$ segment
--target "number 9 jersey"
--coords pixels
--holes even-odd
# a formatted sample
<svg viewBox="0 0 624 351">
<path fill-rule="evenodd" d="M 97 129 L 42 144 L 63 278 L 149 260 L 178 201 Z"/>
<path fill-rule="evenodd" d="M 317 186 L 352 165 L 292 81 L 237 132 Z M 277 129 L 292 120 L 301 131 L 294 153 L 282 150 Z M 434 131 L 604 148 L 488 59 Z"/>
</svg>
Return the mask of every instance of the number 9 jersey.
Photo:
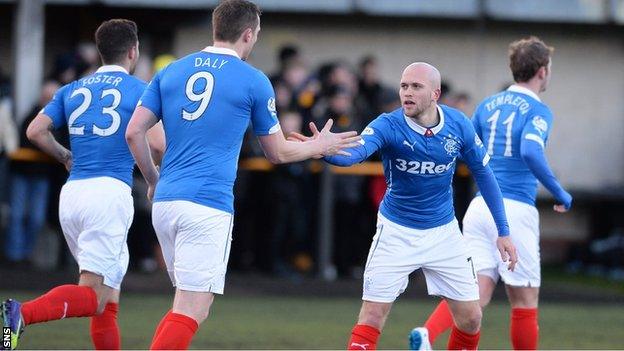
<svg viewBox="0 0 624 351">
<path fill-rule="evenodd" d="M 142 81 L 128 74 L 124 68 L 116 65 L 101 66 L 96 72 L 62 87 L 41 112 L 50 117 L 55 129 L 68 126 L 73 163 L 68 180 L 75 180 L 107 176 L 120 180 L 131 186 L 134 161 L 125 140 L 125 132 L 129 121 L 146 84 Z"/>
<path fill-rule="evenodd" d="M 185 200 L 233 214 L 233 187 L 236 176 L 238 160 L 244 134 L 250 122 L 256 135 L 270 135 L 280 130 L 275 107 L 274 91 L 268 79 L 263 73 L 239 58 L 235 51 L 226 48 L 208 47 L 201 51 L 194 53 L 172 63 L 155 76 L 141 98 L 140 105 L 152 111 L 157 118 L 162 119 L 166 140 L 166 145 L 160 177 L 155 191 L 154 202 Z"/>
<path fill-rule="evenodd" d="M 537 142 L 543 149 L 549 135 L 553 119 L 552 112 L 539 98 L 535 93 L 517 85 L 513 85 L 507 89 L 484 100 L 476 109 L 472 120 L 476 131 L 483 141 L 491 160 L 489 164 L 497 179 L 504 198 L 515 200 L 534 206 L 537 189 L 537 179 L 523 159 L 521 153 L 521 144 L 528 142 Z"/>
</svg>

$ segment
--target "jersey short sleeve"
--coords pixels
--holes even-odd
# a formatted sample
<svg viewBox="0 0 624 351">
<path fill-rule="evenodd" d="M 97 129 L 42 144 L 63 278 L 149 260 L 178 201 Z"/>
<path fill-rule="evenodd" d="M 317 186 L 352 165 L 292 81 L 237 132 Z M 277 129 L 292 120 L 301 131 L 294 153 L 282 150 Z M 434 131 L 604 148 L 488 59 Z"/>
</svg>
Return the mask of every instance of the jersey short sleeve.
<svg viewBox="0 0 624 351">
<path fill-rule="evenodd" d="M 50 117 L 53 123 L 53 127 L 56 129 L 62 128 L 66 125 L 65 112 L 64 104 L 65 96 L 69 90 L 69 85 L 66 85 L 57 91 L 52 99 L 40 112 Z"/>
<path fill-rule="evenodd" d="M 522 132 L 522 142 L 528 141 L 533 141 L 544 147 L 549 135 L 553 119 L 551 111 L 547 108 L 540 108 L 528 118 Z"/>
<path fill-rule="evenodd" d="M 252 97 L 251 120 L 254 132 L 256 135 L 260 136 L 272 134 L 280 130 L 276 109 L 275 96 L 273 88 L 268 78 L 262 73 L 258 71 L 256 81 L 252 88 Z"/>
<path fill-rule="evenodd" d="M 480 138 L 477 134 L 473 125 L 473 123 L 466 118 L 462 125 L 463 135 L 463 145 L 461 154 L 463 161 L 467 164 L 469 168 L 480 167 L 486 166 L 490 159 Z"/>
<path fill-rule="evenodd" d="M 160 120 L 162 116 L 162 109 L 160 89 L 160 82 L 161 76 L 166 70 L 166 68 L 156 74 L 151 81 L 147 86 L 144 91 L 138 103 L 138 106 L 142 106 L 148 109 Z"/>
</svg>

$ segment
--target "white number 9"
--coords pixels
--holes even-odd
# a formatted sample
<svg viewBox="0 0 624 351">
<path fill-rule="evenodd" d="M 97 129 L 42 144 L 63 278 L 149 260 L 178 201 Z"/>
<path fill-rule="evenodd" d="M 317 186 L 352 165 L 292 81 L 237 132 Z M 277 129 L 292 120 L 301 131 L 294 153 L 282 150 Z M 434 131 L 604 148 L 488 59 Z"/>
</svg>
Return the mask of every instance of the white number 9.
<svg viewBox="0 0 624 351">
<path fill-rule="evenodd" d="M 200 102 L 199 108 L 192 112 L 182 109 L 182 118 L 191 121 L 195 120 L 202 116 L 209 104 L 214 86 L 214 76 L 210 72 L 200 71 L 190 76 L 186 83 L 186 95 L 189 100 L 196 102 Z M 206 79 L 206 85 L 202 93 L 196 94 L 193 89 L 198 79 Z"/>
</svg>

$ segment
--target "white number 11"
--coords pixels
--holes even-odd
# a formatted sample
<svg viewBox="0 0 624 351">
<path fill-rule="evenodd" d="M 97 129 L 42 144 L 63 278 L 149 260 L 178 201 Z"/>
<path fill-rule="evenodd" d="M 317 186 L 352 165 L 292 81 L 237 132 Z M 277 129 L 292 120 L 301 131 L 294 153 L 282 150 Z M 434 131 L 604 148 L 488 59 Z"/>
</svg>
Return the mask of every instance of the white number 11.
<svg viewBox="0 0 624 351">
<path fill-rule="evenodd" d="M 502 124 L 506 126 L 506 138 L 504 154 L 502 154 L 506 157 L 512 157 L 512 131 L 513 121 L 517 112 L 513 111 L 509 116 Z M 500 110 L 497 110 L 491 117 L 487 119 L 487 122 L 490 122 L 490 133 L 488 141 L 488 147 L 487 151 L 489 155 L 494 155 L 494 144 L 496 132 L 497 124 L 500 114 Z"/>
</svg>

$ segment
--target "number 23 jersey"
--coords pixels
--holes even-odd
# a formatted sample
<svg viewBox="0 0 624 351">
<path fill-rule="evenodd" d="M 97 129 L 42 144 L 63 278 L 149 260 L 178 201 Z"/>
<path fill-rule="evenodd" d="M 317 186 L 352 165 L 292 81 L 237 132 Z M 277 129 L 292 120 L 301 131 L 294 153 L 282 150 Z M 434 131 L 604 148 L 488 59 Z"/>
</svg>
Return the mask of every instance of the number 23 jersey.
<svg viewBox="0 0 624 351">
<path fill-rule="evenodd" d="M 54 128 L 58 129 L 67 125 L 69 133 L 73 162 L 68 181 L 106 176 L 121 180 L 131 187 L 134 162 L 125 139 L 125 134 L 129 120 L 145 87 L 146 83 L 128 74 L 124 68 L 116 65 L 104 65 L 92 74 L 68 84 L 58 90 L 54 97 L 41 112 L 51 118 Z"/>
<path fill-rule="evenodd" d="M 256 136 L 272 134 L 280 130 L 275 107 L 274 91 L 267 77 L 260 71 L 239 58 L 233 50 L 222 48 L 208 47 L 203 50 L 187 56 L 168 65 L 152 79 L 141 99 L 140 105 L 152 111 L 163 123 L 166 140 L 166 147 L 160 176 L 155 193 L 154 201 L 186 200 L 233 214 L 233 189 L 239 156 L 244 134 L 251 121 Z"/>
</svg>

